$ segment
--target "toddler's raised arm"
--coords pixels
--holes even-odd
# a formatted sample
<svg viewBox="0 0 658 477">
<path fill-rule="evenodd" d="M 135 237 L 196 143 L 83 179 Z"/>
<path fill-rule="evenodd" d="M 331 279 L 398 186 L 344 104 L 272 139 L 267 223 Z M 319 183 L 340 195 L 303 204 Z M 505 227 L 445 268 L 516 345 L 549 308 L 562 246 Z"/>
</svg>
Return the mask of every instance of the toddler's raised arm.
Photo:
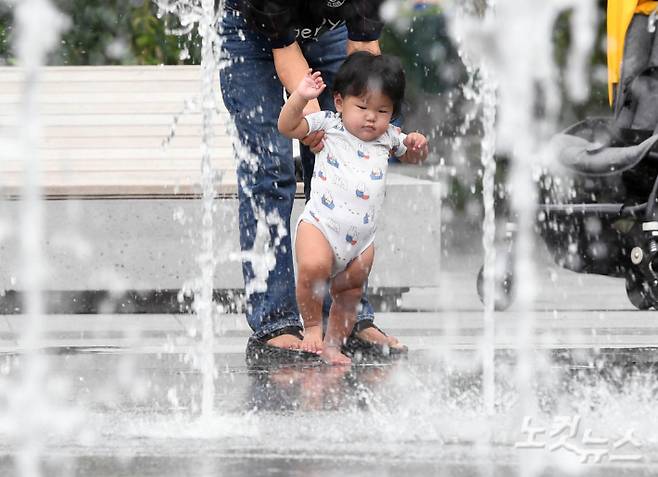
<svg viewBox="0 0 658 477">
<path fill-rule="evenodd" d="M 307 73 L 296 89 L 287 100 L 282 109 L 278 121 L 278 128 L 281 133 L 287 137 L 295 139 L 303 139 L 309 132 L 309 126 L 304 117 L 303 111 L 308 101 L 319 97 L 326 86 L 323 81 L 320 72 L 313 73 L 310 68 Z"/>
</svg>

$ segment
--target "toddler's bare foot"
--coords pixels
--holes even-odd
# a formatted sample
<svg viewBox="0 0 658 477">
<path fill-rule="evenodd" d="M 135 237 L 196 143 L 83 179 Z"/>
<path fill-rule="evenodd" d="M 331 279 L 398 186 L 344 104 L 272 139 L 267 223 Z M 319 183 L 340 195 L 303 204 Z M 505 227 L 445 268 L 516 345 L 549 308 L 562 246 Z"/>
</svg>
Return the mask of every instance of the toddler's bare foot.
<svg viewBox="0 0 658 477">
<path fill-rule="evenodd" d="M 322 337 L 322 325 L 314 325 L 312 326 L 305 327 L 304 334 L 304 338 L 301 344 L 301 349 L 305 351 L 314 353 L 318 354 L 322 352 L 323 348 Z"/>
<path fill-rule="evenodd" d="M 332 365 L 341 366 L 351 365 L 351 359 L 340 352 L 340 348 L 337 348 L 329 346 L 325 346 L 320 355 L 323 360 L 328 364 Z"/>
</svg>

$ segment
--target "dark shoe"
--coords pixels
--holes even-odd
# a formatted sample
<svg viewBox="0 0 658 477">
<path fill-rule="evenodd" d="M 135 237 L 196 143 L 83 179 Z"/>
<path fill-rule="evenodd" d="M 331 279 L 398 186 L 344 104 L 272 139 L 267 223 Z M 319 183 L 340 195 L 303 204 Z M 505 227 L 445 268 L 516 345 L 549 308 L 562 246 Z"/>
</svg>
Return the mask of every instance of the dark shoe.
<svg viewBox="0 0 658 477">
<path fill-rule="evenodd" d="M 303 340 L 302 334 L 297 327 L 288 327 L 266 336 L 260 339 L 250 337 L 247 344 L 245 357 L 246 363 L 249 367 L 272 367 L 289 365 L 294 364 L 309 364 L 320 363 L 321 359 L 317 354 L 299 350 L 283 348 L 267 344 L 267 340 L 283 334 L 292 334 Z"/>
<path fill-rule="evenodd" d="M 367 328 L 374 327 L 386 336 L 386 334 L 371 321 L 364 320 L 356 324 L 352 332 L 342 347 L 341 351 L 356 362 L 369 361 L 387 361 L 397 359 L 408 355 L 408 347 L 404 345 L 397 347 L 392 347 L 367 341 L 357 336 L 357 333 Z"/>
</svg>

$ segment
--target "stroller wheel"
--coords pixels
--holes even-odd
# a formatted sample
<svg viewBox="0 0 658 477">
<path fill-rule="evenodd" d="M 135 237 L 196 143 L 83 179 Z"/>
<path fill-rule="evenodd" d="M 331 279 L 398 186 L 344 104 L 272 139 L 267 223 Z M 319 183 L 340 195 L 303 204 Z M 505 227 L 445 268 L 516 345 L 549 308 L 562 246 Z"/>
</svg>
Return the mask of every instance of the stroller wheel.
<svg viewBox="0 0 658 477">
<path fill-rule="evenodd" d="M 656 305 L 653 300 L 647 287 L 646 282 L 638 278 L 631 272 L 626 278 L 625 282 L 627 295 L 631 303 L 639 310 L 648 310 Z"/>
<path fill-rule="evenodd" d="M 513 276 L 509 267 L 505 267 L 505 270 L 495 270 L 494 310 L 498 311 L 504 311 L 513 303 Z M 479 270 L 477 278 L 477 292 L 480 300 L 484 305 L 484 265 Z"/>
</svg>

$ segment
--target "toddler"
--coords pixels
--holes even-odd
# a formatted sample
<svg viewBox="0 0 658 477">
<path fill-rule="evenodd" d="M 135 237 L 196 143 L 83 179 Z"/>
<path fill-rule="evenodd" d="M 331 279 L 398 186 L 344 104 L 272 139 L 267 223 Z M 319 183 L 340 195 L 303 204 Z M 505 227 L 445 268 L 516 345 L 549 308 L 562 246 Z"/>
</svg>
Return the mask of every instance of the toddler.
<svg viewBox="0 0 658 477">
<path fill-rule="evenodd" d="M 296 296 L 305 327 L 302 349 L 319 354 L 326 363 L 341 365 L 351 364 L 351 360 L 341 353 L 341 347 L 355 324 L 358 305 L 373 262 L 376 221 L 384 200 L 386 175 L 389 156 L 394 155 L 402 161 L 415 164 L 424 160 L 428 153 L 427 139 L 417 131 L 406 135 L 389 122 L 400 113 L 405 87 L 404 73 L 399 60 L 390 56 L 358 52 L 349 56 L 336 74 L 333 91 L 336 112 L 322 111 L 304 116 L 304 109 L 309 101 L 318 97 L 326 87 L 319 72 L 309 71 L 283 107 L 278 120 L 279 131 L 287 137 L 300 139 L 315 131 L 325 130 L 324 147 L 316 156 L 311 186 L 311 196 L 297 224 L 295 251 L 297 266 Z M 322 301 L 328 285 L 333 301 L 324 340 L 322 334 Z"/>
</svg>

